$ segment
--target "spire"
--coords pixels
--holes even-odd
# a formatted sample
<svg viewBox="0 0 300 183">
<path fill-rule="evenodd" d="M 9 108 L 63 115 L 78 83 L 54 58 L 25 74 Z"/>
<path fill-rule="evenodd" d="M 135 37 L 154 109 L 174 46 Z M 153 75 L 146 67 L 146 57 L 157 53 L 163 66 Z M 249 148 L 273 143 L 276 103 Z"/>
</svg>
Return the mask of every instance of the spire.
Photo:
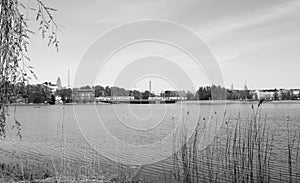
<svg viewBox="0 0 300 183">
<path fill-rule="evenodd" d="M 58 88 L 58 89 L 62 89 L 62 83 L 60 77 L 58 77 L 57 80 L 56 84 Z"/>
<path fill-rule="evenodd" d="M 247 81 L 245 80 L 244 90 L 247 91 L 248 89 L 247 85 Z"/>
</svg>

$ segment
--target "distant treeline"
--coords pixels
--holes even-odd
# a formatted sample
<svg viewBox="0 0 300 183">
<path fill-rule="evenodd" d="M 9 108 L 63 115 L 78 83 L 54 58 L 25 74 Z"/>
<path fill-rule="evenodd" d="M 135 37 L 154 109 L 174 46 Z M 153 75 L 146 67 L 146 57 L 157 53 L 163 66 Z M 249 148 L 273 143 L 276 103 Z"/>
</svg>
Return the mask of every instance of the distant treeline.
<svg viewBox="0 0 300 183">
<path fill-rule="evenodd" d="M 73 95 L 76 91 L 84 89 L 92 90 L 94 93 L 94 97 L 109 96 L 133 96 L 137 99 L 146 99 L 151 96 L 156 96 L 148 91 L 141 92 L 137 90 L 127 90 L 123 88 L 115 87 L 110 87 L 108 86 L 104 87 L 99 85 L 93 86 L 85 86 L 77 88 L 65 88 L 54 90 L 46 85 L 42 84 L 26 84 L 28 85 L 20 84 L 15 85 L 11 88 L 14 88 L 16 95 L 10 99 L 10 103 L 20 102 L 29 103 L 45 103 L 54 104 L 56 100 L 56 97 L 60 97 L 61 101 L 64 103 L 69 103 L 73 102 Z"/>
<path fill-rule="evenodd" d="M 213 85 L 211 86 L 200 87 L 199 89 L 198 89 L 194 98 L 196 100 L 240 100 L 240 99 L 244 100 L 248 100 L 252 99 L 252 96 L 249 89 L 241 90 L 233 90 L 227 89 L 224 87 Z"/>
<path fill-rule="evenodd" d="M 54 91 L 50 88 L 42 84 L 28 84 L 26 85 L 22 84 L 18 84 L 14 86 L 14 91 L 15 89 L 16 96 L 12 97 L 10 100 L 11 103 L 17 102 L 32 103 L 37 103 L 35 104 L 44 103 L 54 104 L 56 100 L 56 96 L 60 96 L 62 101 L 65 103 L 69 103 L 72 102 L 72 94 L 73 90 L 71 89 L 63 89 L 55 91 Z"/>
<path fill-rule="evenodd" d="M 76 91 L 81 90 L 91 90 L 96 98 L 98 97 L 111 96 L 134 96 L 135 99 L 147 99 L 151 96 L 156 96 L 148 91 L 128 90 L 116 86 L 110 87 L 108 86 L 104 87 L 100 85 L 92 86 L 85 86 L 77 88 L 64 88 L 56 90 L 44 84 L 18 84 L 12 87 L 16 91 L 17 95 L 11 98 L 10 102 L 40 103 L 45 103 L 54 104 L 58 96 L 63 103 L 69 103 L 73 102 L 73 95 Z M 246 86 L 245 89 L 241 90 L 225 89 L 227 88 L 219 86 L 215 85 L 210 86 L 200 86 L 196 92 L 186 91 L 172 91 L 168 90 L 163 92 L 158 95 L 164 97 L 185 97 L 189 100 L 257 100 L 261 97 L 253 90 L 249 90 Z M 272 98 L 272 100 L 292 100 L 300 98 L 300 94 L 296 95 L 290 90 L 281 91 L 274 89 L 273 93 L 267 98 Z"/>
</svg>

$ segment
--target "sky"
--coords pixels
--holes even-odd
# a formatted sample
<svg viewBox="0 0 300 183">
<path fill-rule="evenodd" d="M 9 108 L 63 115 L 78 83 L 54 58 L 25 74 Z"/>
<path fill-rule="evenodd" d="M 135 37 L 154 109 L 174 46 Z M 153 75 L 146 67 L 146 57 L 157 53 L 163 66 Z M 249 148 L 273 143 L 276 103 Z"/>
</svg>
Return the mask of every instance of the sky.
<svg viewBox="0 0 300 183">
<path fill-rule="evenodd" d="M 88 0 L 84 1 L 74 0 L 55 1 L 44 0 L 44 4 L 59 10 L 52 14 L 63 33 L 58 33 L 60 42 L 60 49 L 58 53 L 53 47 L 47 47 L 47 41 L 42 39 L 38 33 L 31 37 L 31 44 L 28 55 L 31 59 L 31 63 L 39 80 L 32 80 L 31 83 L 40 83 L 46 81 L 55 82 L 59 76 L 63 85 L 67 85 L 69 69 L 71 86 L 88 84 L 117 85 L 144 90 L 149 88 L 148 82 L 152 80 L 152 90 L 159 92 L 163 89 L 187 89 L 191 90 L 201 85 L 213 84 L 207 74 L 205 68 L 195 66 L 192 58 L 182 51 L 170 44 L 164 44 L 160 42 L 143 42 L 130 45 L 118 50 L 98 71 L 92 83 L 84 75 L 80 76 L 81 83 L 75 82 L 81 62 L 92 45 L 104 34 L 120 26 L 131 22 L 151 19 L 172 22 L 186 28 L 198 36 L 206 45 L 217 62 L 223 78 L 225 86 L 229 88 L 233 85 L 235 89 L 244 88 L 245 82 L 250 89 L 271 88 L 300 88 L 299 74 L 300 62 L 300 0 L 292 0 L 193 0 L 178 1 L 170 0 Z M 164 69 L 155 69 L 159 61 L 163 64 L 169 63 L 172 67 L 164 66 L 166 72 L 183 73 L 177 77 L 182 83 L 176 81 L 167 75 L 163 75 Z M 128 73 L 138 71 L 143 64 L 152 71 L 144 75 L 139 75 L 134 79 L 130 78 Z M 115 40 L 122 39 L 126 34 L 121 33 L 105 43 L 109 44 Z M 184 39 L 185 35 L 178 35 L 171 29 L 166 30 L 170 35 L 174 34 L 174 39 L 180 37 Z M 28 0 L 21 0 L 28 6 L 35 6 L 34 1 Z M 123 86 L 120 74 L 125 82 L 127 77 L 133 80 Z M 185 85 L 182 78 L 189 78 L 190 86 Z M 29 25 L 37 32 L 35 22 L 31 21 Z M 165 30 L 157 30 L 152 34 L 161 33 Z M 31 19 L 32 14 L 28 13 L 27 17 Z M 160 73 L 156 73 L 152 70 L 160 70 Z M 98 58 L 95 52 L 94 58 Z"/>
</svg>

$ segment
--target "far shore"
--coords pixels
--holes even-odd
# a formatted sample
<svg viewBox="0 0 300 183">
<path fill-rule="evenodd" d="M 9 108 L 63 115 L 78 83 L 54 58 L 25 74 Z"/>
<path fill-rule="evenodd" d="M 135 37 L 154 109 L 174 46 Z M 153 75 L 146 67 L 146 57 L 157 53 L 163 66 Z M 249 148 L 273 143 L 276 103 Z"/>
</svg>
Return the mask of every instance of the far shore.
<svg viewBox="0 0 300 183">
<path fill-rule="evenodd" d="M 181 103 L 184 104 L 201 104 L 205 105 L 222 104 L 256 104 L 260 101 L 250 100 L 251 101 L 240 100 L 187 100 L 185 101 L 178 101 L 177 104 Z M 275 104 L 300 104 L 300 100 L 278 100 L 274 101 L 265 101 L 262 103 Z M 50 104 L 40 103 L 12 103 L 7 105 L 12 106 L 31 106 L 35 107 L 47 106 L 51 106 Z M 57 105 L 100 105 L 111 105 L 107 103 L 98 102 L 100 103 L 68 103 L 62 104 L 64 103 L 54 104 Z"/>
<path fill-rule="evenodd" d="M 187 101 L 181 101 L 182 103 L 191 104 L 256 104 L 260 101 L 255 100 L 251 100 L 247 101 L 243 100 L 191 100 Z M 262 103 L 275 104 L 300 104 L 300 100 L 278 100 L 274 101 L 265 101 Z"/>
</svg>

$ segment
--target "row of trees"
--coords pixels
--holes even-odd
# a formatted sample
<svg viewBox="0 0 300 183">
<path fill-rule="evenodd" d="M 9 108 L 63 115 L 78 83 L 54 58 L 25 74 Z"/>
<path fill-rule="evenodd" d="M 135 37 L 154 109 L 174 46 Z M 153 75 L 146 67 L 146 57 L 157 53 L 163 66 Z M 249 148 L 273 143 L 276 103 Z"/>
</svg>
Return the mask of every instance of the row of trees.
<svg viewBox="0 0 300 183">
<path fill-rule="evenodd" d="M 289 90 L 285 92 L 282 92 L 280 98 L 282 100 L 295 100 L 300 98 L 300 94 L 299 92 L 298 96 L 293 94 L 294 93 L 290 90 Z M 277 93 L 274 94 L 277 95 L 273 98 L 275 98 L 275 100 L 279 98 L 279 94 Z"/>
<path fill-rule="evenodd" d="M 55 104 L 56 96 L 59 96 L 64 103 L 72 102 L 72 89 L 65 89 L 57 90 L 54 94 L 50 88 L 45 86 L 46 85 L 39 84 L 33 85 L 35 84 L 30 84 L 26 85 L 22 83 L 17 83 L 14 87 L 14 89 L 16 93 L 13 97 L 10 98 L 9 102 L 12 103 L 16 102 L 35 103 L 44 103 Z"/>
<path fill-rule="evenodd" d="M 250 92 L 251 91 L 247 89 L 245 90 L 230 90 L 220 86 L 221 85 L 215 86 L 217 85 L 211 85 L 213 86 L 209 86 L 201 87 L 198 89 L 194 98 L 189 98 L 188 96 L 188 99 L 193 100 L 234 100 L 238 100 L 242 99 L 244 100 L 248 100 L 253 98 Z"/>
<path fill-rule="evenodd" d="M 16 96 L 10 99 L 10 103 L 18 102 L 33 103 L 45 103 L 54 104 L 57 97 L 61 97 L 60 98 L 63 103 L 71 103 L 73 100 L 73 93 L 79 89 L 91 89 L 94 91 L 95 97 L 108 96 L 133 96 L 137 99 L 148 99 L 149 96 L 153 96 L 155 95 L 149 92 L 150 91 L 141 92 L 137 90 L 125 90 L 124 88 L 114 87 L 110 87 L 108 86 L 104 87 L 99 85 L 91 87 L 89 86 L 82 86 L 84 87 L 69 89 L 71 88 L 65 88 L 58 90 L 53 93 L 51 89 L 45 85 L 39 84 L 34 85 L 30 84 L 26 85 L 19 83 L 15 86 L 17 92 Z"/>
<path fill-rule="evenodd" d="M 98 85 L 97 85 L 93 87 L 86 86 L 85 88 L 94 89 L 95 95 L 95 97 L 113 96 L 134 96 L 135 99 L 148 99 L 149 96 L 154 96 L 154 94 L 153 94 L 148 91 L 140 92 L 142 91 L 134 90 L 126 90 L 126 89 L 114 86 L 112 87 L 107 86 L 105 87 Z"/>
<path fill-rule="evenodd" d="M 199 88 L 196 93 L 194 93 L 190 91 L 165 91 L 160 94 L 160 96 L 165 97 L 178 97 L 183 96 L 187 97 L 188 100 L 223 100 L 227 99 L 231 100 L 246 99 L 251 99 L 252 95 L 250 94 L 250 90 L 242 90 L 238 91 L 236 90 L 232 91 L 223 87 L 214 85 L 210 86 L 207 86 Z M 108 96 L 134 96 L 136 100 L 137 99 L 145 99 L 149 97 L 149 96 L 153 96 L 155 95 L 149 92 L 150 91 L 141 92 L 137 90 L 127 90 L 123 88 L 115 87 L 116 86 L 112 87 L 107 86 L 105 87 L 99 85 L 91 87 L 87 86 L 81 87 L 81 89 L 93 89 L 95 93 L 95 97 Z"/>
<path fill-rule="evenodd" d="M 137 90 L 127 90 L 123 88 L 117 87 L 111 87 L 107 86 L 105 87 L 98 85 L 90 87 L 91 86 L 84 86 L 79 88 L 69 89 L 64 88 L 53 93 L 50 88 L 40 84 L 34 85 L 30 84 L 26 85 L 19 83 L 13 87 L 17 92 L 18 96 L 10 99 L 10 102 L 15 102 L 16 99 L 23 99 L 24 102 L 29 103 L 44 103 L 55 104 L 55 97 L 59 97 L 63 103 L 71 103 L 73 100 L 73 94 L 75 90 L 82 89 L 90 89 L 94 91 L 95 97 L 114 96 L 134 96 L 135 99 L 147 99 L 151 96 L 156 96 L 148 91 L 141 92 Z M 252 93 L 247 89 L 241 90 L 237 90 L 227 89 L 223 87 L 215 85 L 210 86 L 204 86 L 200 87 L 195 93 L 188 91 L 165 91 L 160 94 L 161 97 L 187 97 L 187 100 L 249 100 L 253 99 L 257 101 L 258 97 L 256 93 Z M 285 92 L 280 92 L 275 89 L 273 95 L 268 97 L 274 100 L 292 100 L 300 98 L 300 94 L 298 95 L 294 95 L 292 90 L 285 90 Z"/>
</svg>

